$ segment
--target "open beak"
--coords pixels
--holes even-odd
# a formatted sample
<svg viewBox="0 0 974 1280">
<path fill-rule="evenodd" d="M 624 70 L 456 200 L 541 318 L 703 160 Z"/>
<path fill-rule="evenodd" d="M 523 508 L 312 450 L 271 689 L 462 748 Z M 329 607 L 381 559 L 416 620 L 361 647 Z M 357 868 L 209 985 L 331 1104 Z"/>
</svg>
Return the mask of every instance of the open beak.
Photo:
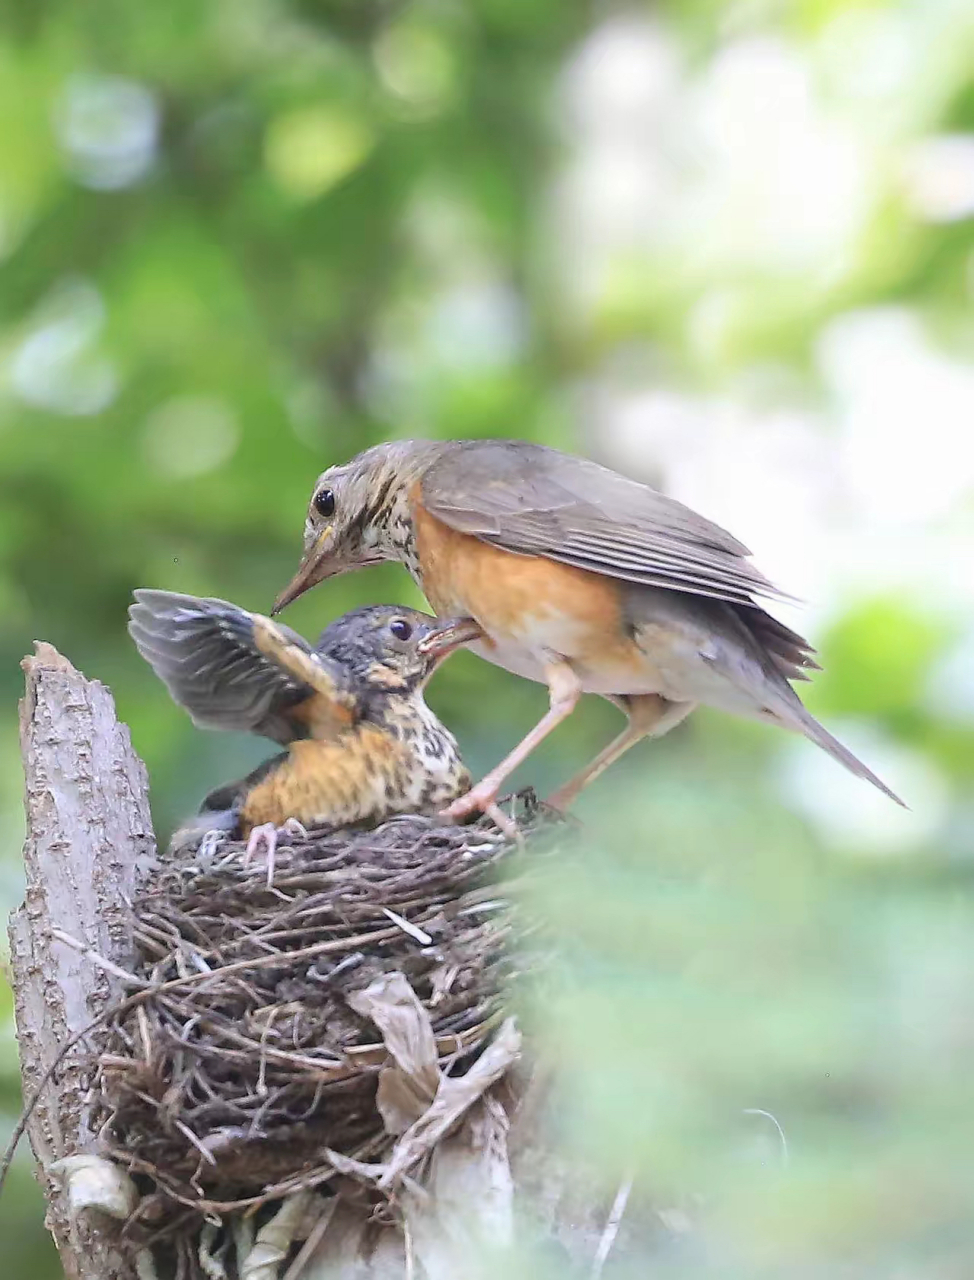
<svg viewBox="0 0 974 1280">
<path fill-rule="evenodd" d="M 470 617 L 445 619 L 418 642 L 417 649 L 421 655 L 432 657 L 437 663 L 462 646 L 483 638 L 485 634 L 481 626 Z"/>
</svg>

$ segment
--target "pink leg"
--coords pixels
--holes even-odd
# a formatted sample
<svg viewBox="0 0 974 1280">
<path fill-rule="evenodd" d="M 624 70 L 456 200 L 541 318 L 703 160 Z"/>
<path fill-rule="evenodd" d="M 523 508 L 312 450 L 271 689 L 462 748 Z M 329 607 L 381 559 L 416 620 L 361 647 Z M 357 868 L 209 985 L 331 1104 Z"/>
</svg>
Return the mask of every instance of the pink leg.
<svg viewBox="0 0 974 1280">
<path fill-rule="evenodd" d="M 576 706 L 582 692 L 581 681 L 564 659 L 546 663 L 545 672 L 549 690 L 550 710 L 502 762 L 465 795 L 460 797 L 445 810 L 443 816 L 450 818 L 463 818 L 476 811 L 485 811 L 495 803 L 500 789 L 506 779 L 556 727 L 569 716 Z"/>
<path fill-rule="evenodd" d="M 655 694 L 631 696 L 624 702 L 617 703 L 628 713 L 629 724 L 589 765 L 549 797 L 545 803 L 565 812 L 583 789 L 638 742 L 647 737 L 660 737 L 684 719 L 694 709 L 695 703 L 675 703 Z"/>
<path fill-rule="evenodd" d="M 267 863 L 267 884 L 269 888 L 273 886 L 275 855 L 278 839 L 278 829 L 274 823 L 266 823 L 255 827 L 251 830 L 243 860 L 243 865 L 247 866 L 262 844 L 266 845 Z"/>
<path fill-rule="evenodd" d="M 524 846 L 524 841 L 516 822 L 503 813 L 495 803 L 486 805 L 484 812 L 493 822 L 505 838 L 516 843 L 520 846 Z"/>
</svg>

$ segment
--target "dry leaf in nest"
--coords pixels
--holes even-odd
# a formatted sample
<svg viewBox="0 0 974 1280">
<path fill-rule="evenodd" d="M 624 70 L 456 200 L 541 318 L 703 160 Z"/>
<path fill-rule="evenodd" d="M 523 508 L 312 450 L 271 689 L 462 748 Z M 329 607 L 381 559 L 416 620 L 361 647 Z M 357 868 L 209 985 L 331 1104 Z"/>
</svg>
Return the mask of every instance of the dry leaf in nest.
<svg viewBox="0 0 974 1280">
<path fill-rule="evenodd" d="M 520 1037 L 503 1010 L 503 988 L 514 964 L 514 941 L 523 964 L 526 945 L 496 892 L 497 871 L 513 849 L 486 821 L 462 828 L 407 816 L 369 832 L 311 833 L 308 840 L 278 848 L 273 886 L 268 888 L 264 867 L 243 865 L 243 845 L 228 843 L 164 865 L 135 909 L 140 976 L 153 990 L 114 1022 L 96 1074 L 96 1099 L 106 1153 L 153 1191 L 142 1201 L 140 1236 L 175 1229 L 179 1214 L 221 1216 L 324 1185 L 339 1173 L 365 1184 L 379 1200 L 419 1166 L 517 1057 Z M 556 826 L 534 803 L 523 803 L 518 822 L 529 837 Z"/>
</svg>

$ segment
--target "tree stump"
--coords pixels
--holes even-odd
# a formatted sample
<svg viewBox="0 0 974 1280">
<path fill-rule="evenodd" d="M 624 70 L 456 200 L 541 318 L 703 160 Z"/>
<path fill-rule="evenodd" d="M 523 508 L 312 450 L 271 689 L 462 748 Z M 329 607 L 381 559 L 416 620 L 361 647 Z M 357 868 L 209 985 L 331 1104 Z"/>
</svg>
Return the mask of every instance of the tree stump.
<svg viewBox="0 0 974 1280">
<path fill-rule="evenodd" d="M 104 686 L 87 680 L 50 646 L 38 643 L 36 655 L 23 660 L 28 689 L 21 706 L 22 747 L 26 776 L 26 899 L 10 923 L 11 964 L 25 1101 L 31 1105 L 26 1125 L 48 1206 L 48 1219 L 68 1280 L 187 1280 L 195 1276 L 234 1280 L 452 1280 L 477 1274 L 479 1258 L 496 1258 L 512 1241 L 515 1210 L 528 1209 L 541 1234 L 579 1274 L 598 1275 L 616 1238 L 629 1187 L 606 1199 L 546 1149 L 541 1122 L 548 1090 L 539 1071 L 528 1086 L 515 1024 L 508 1018 L 466 1076 L 451 1078 L 439 1071 L 430 1020 L 401 974 L 381 977 L 347 1002 L 377 1026 L 385 1046 L 383 1119 L 394 1113 L 386 1162 L 369 1165 L 327 1151 L 340 1178 L 371 1189 L 373 1200 L 298 1190 L 265 1207 L 263 1221 L 243 1213 L 229 1222 L 202 1220 L 190 1245 L 160 1266 L 151 1249 L 133 1250 L 124 1228 L 141 1194 L 127 1172 L 106 1159 L 90 1065 L 104 1044 L 105 1026 L 145 997 L 149 984 L 132 978 L 136 959 L 133 905 L 159 865 L 151 824 L 146 772 Z M 395 1187 L 388 1214 L 376 1214 L 375 1194 Z M 463 1080 L 473 1081 L 458 1102 Z"/>
<path fill-rule="evenodd" d="M 129 909 L 151 865 L 155 850 L 145 767 L 132 748 L 129 731 L 117 721 L 113 697 L 105 686 L 87 679 L 50 646 L 39 642 L 36 655 L 25 658 L 26 694 L 20 705 L 21 748 L 24 762 L 27 833 L 25 846 L 26 890 L 24 905 L 11 917 L 9 932 L 17 1030 L 25 1101 L 38 1097 L 26 1125 L 48 1206 L 47 1217 L 68 1280 L 127 1280 L 134 1274 L 110 1235 L 82 1215 L 71 1213 L 67 1182 L 56 1170 L 64 1157 L 95 1151 L 98 1136 L 89 1128 L 88 1085 L 83 1064 L 86 1028 L 127 991 L 120 979 L 62 939 L 72 937 L 123 968 L 134 958 Z M 78 1037 L 79 1052 L 69 1052 L 50 1078 L 44 1079 L 66 1044 Z"/>
</svg>

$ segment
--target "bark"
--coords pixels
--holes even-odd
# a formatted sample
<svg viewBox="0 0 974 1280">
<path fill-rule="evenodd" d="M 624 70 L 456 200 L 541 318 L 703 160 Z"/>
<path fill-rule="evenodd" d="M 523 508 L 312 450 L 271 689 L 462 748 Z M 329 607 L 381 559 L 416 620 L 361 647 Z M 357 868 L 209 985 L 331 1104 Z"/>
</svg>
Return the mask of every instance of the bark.
<svg viewBox="0 0 974 1280">
<path fill-rule="evenodd" d="M 73 1211 L 57 1161 L 97 1152 L 97 1136 L 89 1126 L 87 1064 L 100 1043 L 97 1027 L 72 1048 L 49 1080 L 44 1077 L 65 1045 L 131 989 L 76 944 L 125 971 L 134 965 L 130 907 L 155 858 L 145 767 L 132 748 L 128 729 L 117 721 L 111 692 L 98 682 L 89 681 L 49 645 L 39 643 L 35 656 L 24 659 L 27 687 L 20 711 L 27 817 L 25 902 L 10 922 L 11 966 L 25 1103 L 39 1091 L 27 1128 L 48 1206 L 47 1218 L 68 1280 L 137 1280 L 134 1265 L 117 1245 L 118 1223 L 101 1213 Z M 513 1077 L 476 1098 L 461 1124 L 437 1139 L 424 1179 L 427 1191 L 400 1197 L 404 1225 L 374 1229 L 369 1211 L 336 1199 L 296 1196 L 252 1240 L 252 1226 L 237 1224 L 248 1244 L 237 1243 L 239 1273 L 248 1280 L 351 1280 L 402 1280 L 420 1273 L 430 1280 L 448 1280 L 477 1271 L 470 1263 L 510 1241 L 515 1218 L 526 1205 L 543 1238 L 584 1274 L 598 1275 L 604 1253 L 615 1241 L 608 1200 L 556 1160 L 543 1135 L 548 1086 L 538 1075 L 526 1093 Z M 126 1216 L 125 1188 L 94 1198 L 104 1205 L 117 1193 L 115 1218 Z M 191 1251 L 202 1263 L 212 1242 L 206 1227 Z M 402 1137 L 417 1143 L 434 1108 Z M 307 1240 L 299 1258 L 286 1264 L 295 1241 Z M 143 1260 L 139 1273 L 168 1280 Z M 72 947 L 57 939 L 58 932 L 76 940 Z"/>
<path fill-rule="evenodd" d="M 155 852 L 146 771 L 132 747 L 128 730 L 117 721 L 112 695 L 101 683 L 87 680 L 51 646 L 38 643 L 36 655 L 23 659 L 27 692 L 20 706 L 21 745 L 26 777 L 26 899 L 9 923 L 11 966 L 25 1103 L 41 1090 L 27 1128 L 48 1206 L 47 1222 L 57 1244 L 67 1280 L 129 1280 L 134 1273 L 115 1246 L 108 1220 L 71 1216 L 64 1181 L 51 1167 L 63 1157 L 95 1151 L 96 1135 L 88 1128 L 85 1060 L 97 1040 L 97 1030 L 70 1051 L 50 1081 L 41 1081 L 67 1041 L 85 1029 L 108 1005 L 126 992 L 122 982 L 54 936 L 59 929 L 125 969 L 133 960 L 128 908 Z"/>
</svg>

